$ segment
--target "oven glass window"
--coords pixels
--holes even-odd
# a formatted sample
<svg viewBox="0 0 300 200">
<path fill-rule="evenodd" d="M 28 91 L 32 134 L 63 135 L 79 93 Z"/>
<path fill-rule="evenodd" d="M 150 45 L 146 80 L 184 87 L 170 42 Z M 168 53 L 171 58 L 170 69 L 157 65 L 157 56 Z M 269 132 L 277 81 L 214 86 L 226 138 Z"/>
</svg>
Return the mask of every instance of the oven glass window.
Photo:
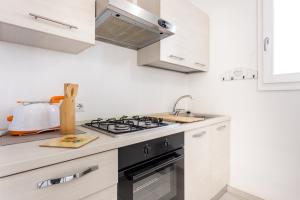
<svg viewBox="0 0 300 200">
<path fill-rule="evenodd" d="M 172 165 L 172 166 L 162 169 L 151 175 L 145 177 L 133 183 L 133 200 L 168 200 L 175 199 L 177 196 L 177 190 L 178 186 L 177 183 L 177 175 L 178 171 L 176 165 Z"/>
</svg>

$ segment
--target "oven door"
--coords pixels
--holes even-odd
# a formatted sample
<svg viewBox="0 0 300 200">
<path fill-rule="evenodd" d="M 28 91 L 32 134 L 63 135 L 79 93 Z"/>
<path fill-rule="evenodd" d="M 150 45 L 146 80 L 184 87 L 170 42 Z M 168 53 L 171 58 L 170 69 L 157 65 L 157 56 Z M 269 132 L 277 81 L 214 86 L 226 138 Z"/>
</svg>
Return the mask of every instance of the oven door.
<svg viewBox="0 0 300 200">
<path fill-rule="evenodd" d="M 183 148 L 174 152 L 168 154 L 159 158 L 154 159 L 141 164 L 128 170 L 119 173 L 118 194 L 118 200 L 184 200 L 184 161 Z"/>
</svg>

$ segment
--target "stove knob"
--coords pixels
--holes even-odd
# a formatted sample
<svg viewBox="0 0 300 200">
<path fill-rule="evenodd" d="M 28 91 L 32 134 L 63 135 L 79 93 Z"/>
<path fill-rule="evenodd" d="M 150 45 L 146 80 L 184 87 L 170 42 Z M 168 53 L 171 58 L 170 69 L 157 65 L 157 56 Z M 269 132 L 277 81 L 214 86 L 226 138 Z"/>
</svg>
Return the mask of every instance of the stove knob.
<svg viewBox="0 0 300 200">
<path fill-rule="evenodd" d="M 145 155 L 149 155 L 149 154 L 151 150 L 151 149 L 150 145 L 146 144 L 144 148 L 144 153 Z"/>
<path fill-rule="evenodd" d="M 167 138 L 166 137 L 164 144 L 164 145 L 167 149 L 169 146 L 169 142 Z"/>
</svg>

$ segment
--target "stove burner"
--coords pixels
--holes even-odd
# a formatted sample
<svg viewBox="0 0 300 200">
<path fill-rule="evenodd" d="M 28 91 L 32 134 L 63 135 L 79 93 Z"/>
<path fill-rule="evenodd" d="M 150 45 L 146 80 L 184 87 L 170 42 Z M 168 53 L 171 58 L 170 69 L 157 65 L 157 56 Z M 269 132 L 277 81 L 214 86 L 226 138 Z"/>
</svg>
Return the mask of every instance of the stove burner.
<svg viewBox="0 0 300 200">
<path fill-rule="evenodd" d="M 134 132 L 143 130 L 147 129 L 151 129 L 166 126 L 170 124 L 164 122 L 162 121 L 164 120 L 151 117 L 141 116 L 134 116 L 130 118 L 126 116 L 124 116 L 118 119 L 116 118 L 112 118 L 105 120 L 99 118 L 83 125 L 84 127 L 110 134 L 117 135 L 121 134 Z"/>
<path fill-rule="evenodd" d="M 122 120 L 124 120 L 128 118 L 128 116 L 123 116 L 119 119 Z"/>
<path fill-rule="evenodd" d="M 105 121 L 107 122 L 114 122 L 118 120 L 115 118 L 110 118 Z"/>
<path fill-rule="evenodd" d="M 130 125 L 128 124 L 115 124 L 114 129 L 119 131 L 123 131 L 130 130 Z"/>
<path fill-rule="evenodd" d="M 145 125 L 149 126 L 150 125 L 153 123 L 150 121 L 145 121 Z"/>
</svg>

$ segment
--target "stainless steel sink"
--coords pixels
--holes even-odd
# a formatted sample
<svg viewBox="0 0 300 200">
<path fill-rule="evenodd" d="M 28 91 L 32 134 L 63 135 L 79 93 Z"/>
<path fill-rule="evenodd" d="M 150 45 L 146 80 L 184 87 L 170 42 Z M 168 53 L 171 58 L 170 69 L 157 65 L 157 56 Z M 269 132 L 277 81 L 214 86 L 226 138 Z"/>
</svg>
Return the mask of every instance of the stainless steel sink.
<svg viewBox="0 0 300 200">
<path fill-rule="evenodd" d="M 186 113 L 179 113 L 178 116 L 187 117 L 203 118 L 206 120 L 209 119 L 219 117 L 218 115 L 204 114 L 194 113 L 188 112 L 184 112 Z M 173 113 L 170 114 L 174 115 Z"/>
</svg>

